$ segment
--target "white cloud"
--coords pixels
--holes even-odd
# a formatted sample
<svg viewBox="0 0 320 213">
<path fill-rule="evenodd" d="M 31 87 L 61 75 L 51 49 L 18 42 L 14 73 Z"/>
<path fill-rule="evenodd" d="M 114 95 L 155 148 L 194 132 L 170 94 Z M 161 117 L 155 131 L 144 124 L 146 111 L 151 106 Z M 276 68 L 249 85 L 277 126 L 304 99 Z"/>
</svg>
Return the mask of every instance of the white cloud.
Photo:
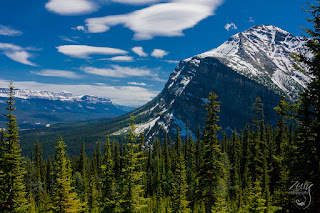
<svg viewBox="0 0 320 213">
<path fill-rule="evenodd" d="M 147 84 L 142 82 L 128 82 L 129 85 L 144 86 L 147 86 Z"/>
<path fill-rule="evenodd" d="M 119 86 L 97 85 L 70 85 L 50 84 L 46 84 L 38 82 L 32 81 L 14 81 L 13 83 L 16 88 L 21 89 L 26 89 L 44 91 L 50 91 L 55 92 L 68 91 L 75 95 L 91 95 L 101 97 L 108 98 L 114 103 L 124 105 L 142 105 L 152 100 L 155 96 L 159 94 L 159 91 L 153 91 L 146 88 L 141 87 L 137 86 Z M 0 85 L 9 85 L 9 80 L 0 80 Z"/>
<path fill-rule="evenodd" d="M 145 69 L 128 67 L 124 67 L 116 65 L 112 65 L 111 68 L 105 68 L 85 67 L 81 67 L 81 70 L 87 73 L 97 75 L 108 77 L 123 78 L 133 76 L 137 77 L 138 76 L 154 76 L 149 69 Z"/>
<path fill-rule="evenodd" d="M 61 40 L 73 43 L 80 43 L 76 41 L 71 39 L 64 36 L 60 36 Z"/>
<path fill-rule="evenodd" d="M 224 28 L 228 31 L 231 29 L 236 30 L 237 28 L 237 27 L 233 22 L 231 23 L 227 23 Z"/>
<path fill-rule="evenodd" d="M 46 9 L 51 12 L 61 15 L 76 15 L 89 14 L 95 11 L 99 8 L 98 4 L 94 3 L 94 1 L 88 0 L 48 0 L 50 1 L 45 4 Z"/>
<path fill-rule="evenodd" d="M 31 73 L 42 76 L 55 77 L 60 77 L 64 78 L 77 79 L 83 77 L 72 71 L 58 70 L 46 69 L 37 72 L 33 71 L 31 71 Z"/>
<path fill-rule="evenodd" d="M 256 21 L 251 17 L 249 17 L 249 21 L 250 23 L 254 23 Z"/>
<path fill-rule="evenodd" d="M 0 25 L 0 35 L 9 36 L 19 36 L 23 34 L 22 32 L 11 28 L 11 27 L 6 26 L 2 25 Z"/>
<path fill-rule="evenodd" d="M 95 54 L 110 55 L 114 55 L 121 54 L 119 55 L 126 54 L 129 52 L 120 49 L 105 47 L 98 47 L 83 45 L 63 45 L 57 47 L 58 51 L 58 52 L 62 53 L 71 57 L 78 58 L 82 58 L 87 59 L 91 57 L 88 55 Z"/>
<path fill-rule="evenodd" d="M 165 62 L 173 64 L 178 64 L 181 62 L 177 60 L 162 60 Z"/>
<path fill-rule="evenodd" d="M 95 83 L 96 85 L 101 86 L 106 86 L 106 84 L 104 83 Z"/>
<path fill-rule="evenodd" d="M 146 4 L 159 2 L 162 0 L 111 0 L 114 2 L 126 4 L 134 4 L 132 5 Z"/>
<path fill-rule="evenodd" d="M 145 53 L 142 47 L 134 47 L 133 46 L 132 51 L 141 57 L 147 57 L 148 55 L 149 54 Z"/>
<path fill-rule="evenodd" d="M 78 27 L 73 27 L 70 29 L 81 31 L 85 31 L 85 27 L 83 26 L 76 26 Z"/>
<path fill-rule="evenodd" d="M 132 62 L 134 61 L 133 57 L 129 56 L 116 56 L 114 57 L 106 59 L 112 61 L 125 62 Z"/>
<path fill-rule="evenodd" d="M 37 66 L 36 64 L 28 60 L 33 55 L 26 51 L 27 48 L 23 48 L 19 46 L 13 44 L 7 43 L 0 43 L 0 48 L 7 57 L 17 62 L 28 65 L 33 66 Z"/>
<path fill-rule="evenodd" d="M 154 49 L 154 50 L 151 55 L 154 57 L 159 58 L 163 58 L 165 56 L 169 54 L 170 53 L 160 49 Z"/>
<path fill-rule="evenodd" d="M 165 36 L 169 37 L 176 36 L 183 36 L 183 31 L 193 27 L 201 21 L 209 16 L 213 15 L 217 7 L 221 4 L 223 0 L 173 0 L 172 2 L 153 5 L 149 7 L 126 14 L 122 15 L 117 15 L 95 18 L 86 19 L 86 25 L 90 33 L 100 33 L 105 32 L 110 29 L 110 27 L 117 25 L 123 25 L 135 32 L 134 38 L 138 40 L 144 40 L 151 39 L 156 36 Z"/>
</svg>

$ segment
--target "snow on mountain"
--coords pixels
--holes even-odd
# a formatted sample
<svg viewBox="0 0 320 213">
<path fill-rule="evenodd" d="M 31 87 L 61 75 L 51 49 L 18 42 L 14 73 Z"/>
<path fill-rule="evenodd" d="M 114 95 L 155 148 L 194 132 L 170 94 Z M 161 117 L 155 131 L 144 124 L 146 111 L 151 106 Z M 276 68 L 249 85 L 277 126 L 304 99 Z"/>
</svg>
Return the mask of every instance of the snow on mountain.
<svg viewBox="0 0 320 213">
<path fill-rule="evenodd" d="M 96 97 L 87 95 L 81 96 L 73 96 L 72 93 L 63 91 L 63 92 L 56 93 L 47 91 L 37 91 L 25 89 L 15 89 L 14 92 L 15 97 L 21 99 L 42 99 L 49 100 L 70 101 L 74 101 L 92 103 L 111 103 L 110 99 Z M 6 98 L 8 97 L 9 89 L 5 88 L 0 88 L 0 97 Z"/>
<path fill-rule="evenodd" d="M 286 94 L 293 100 L 297 99 L 298 92 L 305 88 L 307 83 L 310 79 L 308 76 L 294 68 L 295 62 L 290 55 L 293 53 L 304 51 L 304 45 L 305 41 L 303 37 L 295 36 L 277 27 L 270 25 L 260 25 L 251 28 L 244 32 L 239 33 L 233 36 L 227 41 L 217 48 L 194 57 L 192 60 L 198 60 L 197 58 L 213 57 L 217 58 L 224 64 L 241 74 L 266 86 L 268 86 L 282 95 Z"/>
<path fill-rule="evenodd" d="M 134 107 L 114 105 L 109 99 L 96 97 L 87 95 L 81 96 L 74 96 L 68 92 L 61 92 L 57 93 L 45 91 L 36 91 L 25 89 L 15 89 L 14 93 L 17 109 L 15 112 L 19 126 L 23 129 L 37 128 L 47 126 L 47 124 L 66 123 L 99 119 L 104 119 L 113 118 L 124 114 L 134 109 Z M 9 89 L 5 88 L 0 88 L 0 114 L 5 113 L 6 101 L 8 98 Z M 0 127 L 5 125 L 5 119 L 0 119 Z"/>
<path fill-rule="evenodd" d="M 209 51 L 181 61 L 171 74 L 163 91 L 152 101 L 135 111 L 139 121 L 137 124 L 139 131 L 145 132 L 148 140 L 159 131 L 174 132 L 177 126 L 184 131 L 188 125 L 192 135 L 199 124 L 203 124 L 206 113 L 204 107 L 209 92 L 214 91 L 218 94 L 221 101 L 221 125 L 225 128 L 229 127 L 243 128 L 246 123 L 250 121 L 250 108 L 256 97 L 260 96 L 264 101 L 266 117 L 270 123 L 275 122 L 277 117 L 273 109 L 279 100 L 280 96 L 284 96 L 288 99 L 293 101 L 297 100 L 299 92 L 303 91 L 309 81 L 310 77 L 295 69 L 296 62 L 291 58 L 291 53 L 306 52 L 304 48 L 305 40 L 301 37 L 295 36 L 277 27 L 269 25 L 259 25 L 234 35 L 218 47 Z M 126 133 L 127 128 L 122 128 L 114 134 Z"/>
</svg>

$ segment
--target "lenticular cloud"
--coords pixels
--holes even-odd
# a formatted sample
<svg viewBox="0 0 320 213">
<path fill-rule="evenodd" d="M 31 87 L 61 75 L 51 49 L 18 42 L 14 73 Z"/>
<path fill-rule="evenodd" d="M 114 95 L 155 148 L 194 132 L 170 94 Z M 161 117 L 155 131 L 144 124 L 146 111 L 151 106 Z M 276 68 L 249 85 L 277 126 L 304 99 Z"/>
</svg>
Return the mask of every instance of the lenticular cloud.
<svg viewBox="0 0 320 213">
<path fill-rule="evenodd" d="M 144 40 L 151 39 L 156 36 L 165 36 L 169 37 L 176 36 L 183 36 L 183 31 L 193 27 L 206 18 L 214 14 L 214 12 L 218 6 L 222 3 L 222 0 L 174 0 L 174 1 L 167 3 L 156 4 L 149 7 L 126 14 L 94 18 L 90 18 L 86 20 L 86 25 L 89 33 L 100 33 L 108 31 L 113 26 L 118 25 L 122 25 L 130 29 L 135 32 L 134 38 L 138 40 Z"/>
<path fill-rule="evenodd" d="M 88 0 L 49 0 L 51 1 L 47 2 L 45 6 L 47 10 L 60 15 L 77 15 L 88 14 L 94 11 L 96 11 L 99 7 L 97 4 L 92 1 Z"/>
</svg>

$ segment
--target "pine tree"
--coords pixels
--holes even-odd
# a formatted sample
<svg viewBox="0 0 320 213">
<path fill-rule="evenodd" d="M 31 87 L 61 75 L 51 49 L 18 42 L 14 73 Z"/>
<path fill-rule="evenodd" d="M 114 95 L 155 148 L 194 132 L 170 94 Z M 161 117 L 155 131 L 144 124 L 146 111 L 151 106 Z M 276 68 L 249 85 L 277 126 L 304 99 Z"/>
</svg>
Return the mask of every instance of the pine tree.
<svg viewBox="0 0 320 213">
<path fill-rule="evenodd" d="M 72 171 L 70 161 L 67 156 L 65 150 L 66 145 L 60 137 L 57 142 L 56 149 L 54 165 L 55 175 L 55 182 L 53 190 L 53 211 L 61 213 L 74 212 L 82 212 L 82 205 L 77 197 L 77 195 L 74 191 L 73 193 L 74 187 L 71 186 L 72 182 Z"/>
<path fill-rule="evenodd" d="M 80 200 L 85 203 L 87 202 L 88 185 L 87 182 L 86 162 L 87 162 L 85 151 L 85 147 L 84 142 L 82 142 L 82 146 L 80 155 L 79 159 L 78 168 L 79 173 L 80 171 L 81 176 L 81 180 L 82 180 L 80 184 L 81 184 L 80 189 Z"/>
<path fill-rule="evenodd" d="M 99 199 L 98 199 L 100 195 L 99 194 L 97 187 L 97 181 L 96 174 L 95 172 L 91 172 L 91 173 L 87 175 L 89 175 L 88 184 L 88 201 L 87 206 L 88 212 L 93 213 L 97 213 L 101 212 L 99 209 Z M 107 212 L 109 212 L 108 210 Z"/>
<path fill-rule="evenodd" d="M 126 152 L 124 158 L 123 179 L 124 186 L 123 187 L 123 200 L 124 200 L 122 204 L 124 211 L 129 213 L 134 212 L 141 212 L 147 208 L 147 199 L 143 198 L 144 192 L 142 183 L 143 171 L 141 171 L 141 165 L 143 158 L 142 152 L 138 151 L 139 144 L 136 144 L 137 133 L 135 133 L 136 129 L 135 122 L 135 118 L 131 115 L 131 121 L 127 137 L 128 142 L 126 146 Z"/>
<path fill-rule="evenodd" d="M 175 164 L 176 164 L 176 168 L 175 170 L 173 186 L 172 195 L 171 212 L 176 213 L 188 212 L 189 210 L 187 207 L 189 202 L 188 202 L 186 197 L 187 189 L 188 186 L 186 180 L 186 172 L 184 154 L 183 156 L 182 141 L 180 136 L 180 132 L 179 128 L 177 128 L 176 139 L 176 148 L 177 156 Z"/>
<path fill-rule="evenodd" d="M 11 82 L 10 85 L 9 100 L 5 102 L 9 105 L 6 108 L 8 112 L 5 116 L 7 119 L 7 131 L 5 132 L 4 139 L 1 144 L 0 155 L 0 212 L 25 212 L 28 208 L 26 196 L 26 191 L 25 186 L 23 180 L 26 173 L 23 164 L 23 158 L 21 157 L 20 142 L 18 138 L 18 129 L 17 122 L 13 113 L 15 109 L 14 104 L 14 88 Z"/>
<path fill-rule="evenodd" d="M 53 177 L 53 167 L 52 163 L 50 159 L 50 156 L 47 160 L 46 165 L 46 177 L 45 186 L 47 187 L 45 187 L 47 191 L 51 194 L 53 190 L 53 187 L 52 186 L 54 182 Z"/>
<path fill-rule="evenodd" d="M 249 187 L 250 177 L 251 176 L 249 170 L 251 157 L 250 147 L 251 143 L 250 138 L 250 129 L 249 124 L 247 124 L 244 131 L 243 142 L 243 159 L 242 164 L 243 178 L 243 190 L 247 192 Z M 243 194 L 246 195 L 246 193 Z"/>
<path fill-rule="evenodd" d="M 252 120 L 254 131 L 252 137 L 252 146 L 251 144 L 252 157 L 251 162 L 255 162 L 251 164 L 250 165 L 250 170 L 253 180 L 261 178 L 263 174 L 263 162 L 264 154 L 263 152 L 265 144 L 263 132 L 264 130 L 264 122 L 263 105 L 260 97 L 257 97 L 254 104 L 253 111 L 254 109 L 253 120 Z"/>
<path fill-rule="evenodd" d="M 97 142 L 96 150 L 94 154 L 94 160 L 96 168 L 97 174 L 98 176 L 101 172 L 101 156 L 102 158 L 101 149 L 101 142 L 99 139 Z"/>
<path fill-rule="evenodd" d="M 221 129 L 217 124 L 219 120 L 218 114 L 219 110 L 219 106 L 220 102 L 216 101 L 217 95 L 213 93 L 210 93 L 206 107 L 208 113 L 206 121 L 205 131 L 204 138 L 204 154 L 203 159 L 201 163 L 200 180 L 200 190 L 202 191 L 204 200 L 205 200 L 206 210 L 207 213 L 211 213 L 212 208 L 217 200 L 217 196 L 215 191 L 218 183 L 221 177 L 224 172 L 223 163 L 219 160 L 222 154 L 219 143 L 218 145 L 217 131 Z"/>
<path fill-rule="evenodd" d="M 263 197 L 262 193 L 262 189 L 257 179 L 253 184 L 254 184 L 253 187 L 251 183 L 250 182 L 249 189 L 249 195 L 248 199 L 249 201 L 248 212 L 257 213 L 263 213 L 266 211 L 266 207 L 265 204 L 266 200 Z"/>
<path fill-rule="evenodd" d="M 307 65 L 309 69 L 303 70 L 297 66 L 300 70 L 313 76 L 303 93 L 300 102 L 300 109 L 298 112 L 298 150 L 302 151 L 301 155 L 303 158 L 309 156 L 309 162 L 306 166 L 304 161 L 297 162 L 297 166 L 302 168 L 303 164 L 307 169 L 308 176 L 303 177 L 301 174 L 300 180 L 312 182 L 314 184 L 314 188 L 312 196 L 313 198 L 312 206 L 309 208 L 315 211 L 319 209 L 320 203 L 320 167 L 319 163 L 320 159 L 320 62 L 320 2 L 316 1 L 313 5 L 309 3 L 310 9 L 305 11 L 312 16 L 306 19 L 312 24 L 313 29 L 309 28 L 304 29 L 311 37 L 312 38 L 305 38 L 307 51 L 294 56 L 297 60 Z M 305 123 L 306 119 L 309 119 L 309 123 Z M 312 57 L 308 56 L 311 51 Z"/>
<path fill-rule="evenodd" d="M 120 147 L 120 143 L 118 142 L 116 142 L 115 145 L 113 158 L 114 162 L 114 168 L 115 178 L 118 179 L 119 179 L 122 167 L 121 169 L 121 160 Z"/>
<path fill-rule="evenodd" d="M 35 176 L 34 179 L 35 181 L 32 187 L 35 195 L 35 201 L 38 206 L 43 206 L 43 205 L 48 203 L 48 197 L 45 185 L 46 178 L 45 173 L 45 167 L 42 156 L 42 149 L 37 139 L 35 146 L 34 161 L 35 173 L 31 174 Z"/>
<path fill-rule="evenodd" d="M 40 182 L 44 180 L 42 179 L 41 179 L 43 175 L 42 172 L 43 170 L 42 169 L 43 161 L 42 156 L 42 152 L 41 147 L 38 140 L 37 139 L 35 146 L 35 164 L 37 171 L 37 176 L 38 182 Z"/>
<path fill-rule="evenodd" d="M 35 201 L 33 197 L 33 195 L 30 191 L 29 196 L 29 206 L 28 213 L 36 213 L 37 212 L 36 209 L 36 205 Z"/>
<path fill-rule="evenodd" d="M 232 182 L 231 187 L 232 191 L 231 192 L 232 198 L 233 198 L 235 202 L 236 209 L 237 211 L 240 207 L 241 195 L 242 193 L 240 172 L 241 166 L 241 154 L 242 150 L 240 140 L 237 134 L 236 130 L 234 130 L 233 137 L 234 142 L 232 143 L 234 147 L 233 148 L 233 167 L 231 171 L 231 178 Z"/>
<path fill-rule="evenodd" d="M 109 135 L 107 135 L 107 138 L 105 146 L 105 151 L 103 161 L 103 163 L 101 167 L 102 172 L 101 183 L 101 192 L 102 190 L 101 197 L 100 201 L 101 200 L 100 204 L 102 212 L 113 212 L 117 204 L 116 203 L 115 181 L 114 167 L 114 163 L 112 158 L 111 149 L 111 145 Z"/>
<path fill-rule="evenodd" d="M 287 104 L 284 98 L 282 97 L 278 105 L 275 109 L 277 112 L 279 117 L 276 132 L 275 142 L 276 146 L 275 153 L 274 152 L 275 163 L 273 173 L 274 180 L 272 185 L 275 185 L 274 194 L 274 201 L 277 206 L 282 207 L 282 212 L 288 212 L 290 204 L 289 205 L 288 188 L 289 174 L 288 167 L 289 163 L 290 165 L 289 158 L 289 151 L 288 133 L 286 127 L 286 123 L 284 119 L 285 113 L 285 105 Z"/>
</svg>

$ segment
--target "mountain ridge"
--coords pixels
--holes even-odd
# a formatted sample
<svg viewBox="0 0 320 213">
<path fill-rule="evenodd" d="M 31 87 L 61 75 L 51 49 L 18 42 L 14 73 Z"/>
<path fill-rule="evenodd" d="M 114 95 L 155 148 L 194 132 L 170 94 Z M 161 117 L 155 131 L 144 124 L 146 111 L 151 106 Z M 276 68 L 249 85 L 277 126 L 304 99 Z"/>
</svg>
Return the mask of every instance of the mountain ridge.
<svg viewBox="0 0 320 213">
<path fill-rule="evenodd" d="M 184 90 L 191 84 L 197 84 L 197 80 L 193 79 L 198 75 L 200 64 L 204 63 L 210 64 L 212 70 L 221 65 L 236 72 L 236 73 L 257 83 L 265 87 L 266 90 L 273 91 L 278 98 L 273 97 L 270 99 L 280 99 L 281 95 L 294 102 L 298 97 L 298 93 L 302 91 L 310 80 L 310 77 L 295 69 L 296 62 L 290 54 L 305 50 L 303 46 L 305 42 L 304 38 L 292 35 L 290 33 L 272 25 L 257 25 L 243 32 L 238 33 L 229 38 L 228 40 L 218 47 L 204 53 L 199 54 L 180 62 L 171 74 L 167 83 L 164 89 L 159 96 L 164 93 L 165 98 L 160 98 L 148 111 L 154 111 L 158 106 L 162 109 L 154 112 L 155 116 L 147 122 L 137 125 L 140 131 L 147 131 L 147 135 L 152 138 L 149 134 L 150 131 L 157 122 L 163 128 L 167 130 L 172 124 L 178 124 L 173 126 L 179 126 L 183 133 L 186 131 L 186 120 L 182 121 L 183 116 L 174 116 L 175 112 L 173 106 L 179 96 L 184 95 L 186 100 L 194 99 L 195 97 L 203 103 L 204 104 L 207 96 L 200 97 Z M 125 132 L 125 129 L 117 131 L 115 134 L 120 134 Z M 273 104 L 265 103 L 267 106 L 272 105 L 276 106 L 277 100 Z M 195 131 L 195 127 L 192 127 L 191 134 Z M 144 114 L 149 112 L 145 111 L 136 115 Z M 255 100 L 251 98 L 251 106 Z M 205 113 L 201 113 L 201 117 L 205 117 Z M 202 119 L 197 119 L 198 122 L 205 121 Z M 207 78 L 212 78 L 209 74 Z M 240 78 L 239 81 L 246 80 Z M 212 91 L 219 90 L 213 88 Z M 168 102 L 163 100 L 168 98 Z M 245 120 L 249 123 L 249 118 Z"/>
<path fill-rule="evenodd" d="M 134 107 L 117 105 L 113 104 L 110 99 L 97 97 L 88 95 L 77 96 L 73 96 L 72 93 L 63 91 L 58 93 L 46 91 L 40 91 L 25 89 L 14 89 L 15 97 L 18 107 L 16 113 L 19 126 L 23 129 L 37 128 L 44 127 L 49 127 L 53 124 L 62 123 L 66 123 L 98 119 L 108 119 L 122 115 L 134 109 Z M 5 113 L 5 101 L 7 101 L 9 89 L 5 88 L 0 88 L 0 105 L 1 107 L 0 112 Z M 3 116 L 0 120 L 0 125 L 5 125 L 5 120 Z"/>
</svg>

